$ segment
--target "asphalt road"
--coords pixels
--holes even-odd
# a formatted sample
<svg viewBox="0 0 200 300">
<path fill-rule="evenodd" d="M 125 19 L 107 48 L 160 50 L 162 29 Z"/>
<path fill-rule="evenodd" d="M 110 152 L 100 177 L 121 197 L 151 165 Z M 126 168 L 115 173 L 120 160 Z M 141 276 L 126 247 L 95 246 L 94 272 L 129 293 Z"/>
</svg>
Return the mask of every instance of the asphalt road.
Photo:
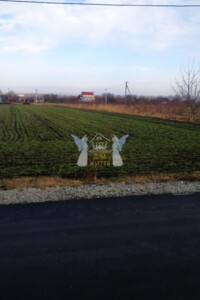
<svg viewBox="0 0 200 300">
<path fill-rule="evenodd" d="M 152 299 L 167 300 L 200 299 L 200 194 L 182 195 L 145 196 L 110 199 L 82 200 L 52 203 L 0 206 L 0 299 L 33 299 L 37 300 L 50 299 L 112 299 Z"/>
</svg>

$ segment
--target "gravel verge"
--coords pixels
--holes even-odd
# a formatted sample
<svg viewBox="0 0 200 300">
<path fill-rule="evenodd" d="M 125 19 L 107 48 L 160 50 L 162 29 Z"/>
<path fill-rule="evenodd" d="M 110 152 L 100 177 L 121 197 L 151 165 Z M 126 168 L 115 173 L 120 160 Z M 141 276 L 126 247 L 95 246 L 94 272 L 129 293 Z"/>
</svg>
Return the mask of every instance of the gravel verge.
<svg viewBox="0 0 200 300">
<path fill-rule="evenodd" d="M 151 183 L 139 184 L 134 184 L 116 183 L 105 185 L 98 185 L 94 184 L 88 185 L 82 185 L 78 187 L 72 187 L 68 186 L 62 187 L 51 187 L 43 189 L 26 187 L 9 190 L 0 190 L 0 205 L 5 204 L 27 203 L 31 203 L 51 201 L 60 201 L 69 200 L 88 199 L 106 197 L 111 197 L 132 196 L 136 195 L 161 194 L 184 194 L 191 193 L 200 192 L 200 182 L 193 182 L 179 181 L 177 182 Z"/>
</svg>

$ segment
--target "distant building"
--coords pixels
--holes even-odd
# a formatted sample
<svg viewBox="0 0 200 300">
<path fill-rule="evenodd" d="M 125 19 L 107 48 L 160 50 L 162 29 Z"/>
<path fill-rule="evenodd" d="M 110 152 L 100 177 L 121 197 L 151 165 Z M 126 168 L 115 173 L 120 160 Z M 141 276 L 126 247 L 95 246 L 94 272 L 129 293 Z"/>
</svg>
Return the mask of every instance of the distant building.
<svg viewBox="0 0 200 300">
<path fill-rule="evenodd" d="M 80 101 L 85 102 L 94 102 L 95 100 L 95 96 L 93 92 L 82 92 L 79 98 L 80 98 Z"/>
<path fill-rule="evenodd" d="M 36 95 L 34 99 L 34 103 L 37 103 L 35 104 L 40 103 L 44 103 L 44 99 L 43 95 Z"/>
<path fill-rule="evenodd" d="M 0 104 L 4 104 L 8 103 L 8 96 L 6 95 L 0 95 Z"/>
<path fill-rule="evenodd" d="M 19 94 L 18 97 L 18 102 L 23 103 L 24 103 L 25 99 L 25 98 L 24 94 Z"/>
</svg>

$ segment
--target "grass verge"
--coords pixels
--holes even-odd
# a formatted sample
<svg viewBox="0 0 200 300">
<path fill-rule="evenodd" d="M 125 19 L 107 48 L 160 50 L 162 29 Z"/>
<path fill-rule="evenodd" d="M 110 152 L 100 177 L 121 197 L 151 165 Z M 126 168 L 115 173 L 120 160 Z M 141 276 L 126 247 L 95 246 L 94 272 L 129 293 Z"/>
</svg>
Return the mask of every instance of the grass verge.
<svg viewBox="0 0 200 300">
<path fill-rule="evenodd" d="M 185 181 L 200 181 L 200 172 L 192 172 L 194 173 L 164 174 L 153 175 L 137 176 L 126 176 L 122 178 L 96 178 L 96 177 L 83 180 L 68 179 L 56 177 L 25 177 L 9 179 L 0 179 L 0 189 L 5 190 L 20 188 L 39 188 L 43 189 L 51 187 L 62 187 L 66 186 L 77 187 L 81 185 L 90 184 L 99 184 L 99 185 L 116 183 L 134 184 L 138 183 L 142 184 L 154 182 L 162 182 Z"/>
</svg>

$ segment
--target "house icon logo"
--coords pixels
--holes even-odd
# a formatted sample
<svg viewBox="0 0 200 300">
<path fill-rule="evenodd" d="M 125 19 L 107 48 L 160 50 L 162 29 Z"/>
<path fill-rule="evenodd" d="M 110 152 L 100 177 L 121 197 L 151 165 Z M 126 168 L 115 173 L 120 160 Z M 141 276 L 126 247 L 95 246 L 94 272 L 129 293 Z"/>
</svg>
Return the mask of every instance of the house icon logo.
<svg viewBox="0 0 200 300">
<path fill-rule="evenodd" d="M 94 137 L 90 142 L 91 144 L 92 142 L 93 150 L 94 151 L 106 151 L 108 146 L 108 142 L 109 142 L 111 141 L 102 135 L 103 134 L 97 133 Z"/>
<path fill-rule="evenodd" d="M 91 147 L 89 147 L 88 157 L 89 159 L 89 166 L 94 167 L 107 167 L 111 166 L 112 162 L 111 147 L 111 140 L 110 140 L 101 134 L 99 133 L 98 132 L 90 142 Z"/>
</svg>

